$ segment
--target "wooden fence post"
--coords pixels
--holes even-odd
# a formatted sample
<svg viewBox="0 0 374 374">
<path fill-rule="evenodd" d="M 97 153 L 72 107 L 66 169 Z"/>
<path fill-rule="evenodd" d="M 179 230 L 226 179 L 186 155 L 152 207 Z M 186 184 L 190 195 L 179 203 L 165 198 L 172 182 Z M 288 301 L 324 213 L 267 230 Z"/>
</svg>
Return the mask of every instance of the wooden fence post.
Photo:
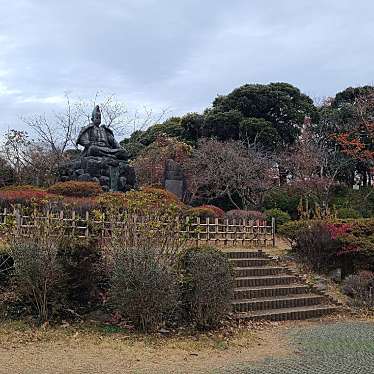
<svg viewBox="0 0 374 374">
<path fill-rule="evenodd" d="M 200 217 L 198 217 L 196 218 L 197 222 L 197 247 L 199 247 L 200 233 L 200 229 L 201 227 L 200 222 L 201 224 Z"/>
<path fill-rule="evenodd" d="M 17 229 L 20 229 L 21 227 L 21 217 L 20 212 L 18 208 L 17 207 L 14 211 L 15 218 L 16 222 Z"/>
<path fill-rule="evenodd" d="M 88 240 L 89 237 L 89 213 L 90 212 L 86 211 L 85 220 L 86 221 L 85 236 Z"/>
<path fill-rule="evenodd" d="M 272 217 L 271 226 L 272 240 L 272 244 L 274 248 L 275 246 L 275 222 L 276 224 L 275 219 L 275 217 Z"/>
</svg>

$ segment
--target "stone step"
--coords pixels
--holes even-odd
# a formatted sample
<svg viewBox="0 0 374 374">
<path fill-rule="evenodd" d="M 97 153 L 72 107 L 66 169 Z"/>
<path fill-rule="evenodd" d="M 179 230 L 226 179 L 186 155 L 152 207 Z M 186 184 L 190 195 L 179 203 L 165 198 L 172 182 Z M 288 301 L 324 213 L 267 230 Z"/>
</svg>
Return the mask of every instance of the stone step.
<svg viewBox="0 0 374 374">
<path fill-rule="evenodd" d="M 310 294 L 300 294 L 302 295 L 286 296 L 280 296 L 269 298 L 264 298 L 241 300 L 237 300 L 232 303 L 234 312 L 244 312 L 276 309 L 289 308 L 295 308 L 309 306 L 313 305 L 322 304 L 324 300 L 324 297 L 320 295 Z"/>
<path fill-rule="evenodd" d="M 260 251 L 232 251 L 226 252 L 227 255 L 229 259 L 233 259 L 252 258 L 261 258 L 270 259 L 270 258 L 265 252 L 258 250 Z"/>
<path fill-rule="evenodd" d="M 327 305 L 312 305 L 314 306 L 309 306 L 294 308 L 290 308 L 274 309 L 263 311 L 255 311 L 243 313 L 236 313 L 237 318 L 245 319 L 258 320 L 271 320 L 275 321 L 290 320 L 301 320 L 311 318 L 316 318 L 333 312 L 339 309 L 335 306 Z"/>
<path fill-rule="evenodd" d="M 235 278 L 236 287 L 250 287 L 263 286 L 282 285 L 295 283 L 298 279 L 292 275 L 283 274 L 285 275 L 263 276 L 243 277 L 239 277 Z"/>
<path fill-rule="evenodd" d="M 234 300 L 250 299 L 254 298 L 269 297 L 283 296 L 299 294 L 304 294 L 310 292 L 310 288 L 306 285 L 295 284 L 293 285 L 284 285 L 266 286 L 248 287 L 234 288 Z"/>
<path fill-rule="evenodd" d="M 239 267 L 254 267 L 265 266 L 269 264 L 272 260 L 269 258 L 257 258 L 253 257 L 255 258 L 229 258 L 229 262 L 234 266 Z"/>
<path fill-rule="evenodd" d="M 262 276 L 277 275 L 282 273 L 284 274 L 286 273 L 286 269 L 282 267 L 276 266 L 261 266 L 259 267 L 235 267 L 234 269 L 236 278 L 237 277 L 245 277 L 258 276 Z"/>
</svg>

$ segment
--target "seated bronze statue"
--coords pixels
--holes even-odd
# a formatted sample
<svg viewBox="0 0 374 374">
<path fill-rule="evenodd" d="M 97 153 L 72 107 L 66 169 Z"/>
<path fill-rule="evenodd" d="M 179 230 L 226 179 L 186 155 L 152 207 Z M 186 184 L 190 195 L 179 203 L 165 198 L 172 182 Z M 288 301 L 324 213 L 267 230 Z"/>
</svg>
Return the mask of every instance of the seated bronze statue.
<svg viewBox="0 0 374 374">
<path fill-rule="evenodd" d="M 94 108 L 91 119 L 93 121 L 87 126 L 83 127 L 80 132 L 76 144 L 81 145 L 85 148 L 81 156 L 85 157 L 90 156 L 115 158 L 121 160 L 127 160 L 128 156 L 125 150 L 121 148 L 117 141 L 116 141 L 112 130 L 106 126 L 102 125 L 100 127 L 101 121 L 101 113 L 98 105 Z"/>
</svg>

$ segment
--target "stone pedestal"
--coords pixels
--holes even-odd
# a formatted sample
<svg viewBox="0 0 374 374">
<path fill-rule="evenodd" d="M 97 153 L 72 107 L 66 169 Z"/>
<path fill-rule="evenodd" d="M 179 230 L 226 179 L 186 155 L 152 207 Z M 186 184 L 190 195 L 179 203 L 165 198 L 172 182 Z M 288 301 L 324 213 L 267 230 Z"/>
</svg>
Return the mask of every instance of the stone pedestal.
<svg viewBox="0 0 374 374">
<path fill-rule="evenodd" d="M 60 180 L 63 181 L 73 180 L 84 181 L 92 181 L 100 183 L 104 191 L 120 191 L 125 192 L 136 187 L 136 178 L 134 169 L 127 163 L 129 162 L 107 157 L 96 157 L 90 156 L 88 157 L 79 157 L 81 158 L 65 163 L 60 169 Z"/>
</svg>

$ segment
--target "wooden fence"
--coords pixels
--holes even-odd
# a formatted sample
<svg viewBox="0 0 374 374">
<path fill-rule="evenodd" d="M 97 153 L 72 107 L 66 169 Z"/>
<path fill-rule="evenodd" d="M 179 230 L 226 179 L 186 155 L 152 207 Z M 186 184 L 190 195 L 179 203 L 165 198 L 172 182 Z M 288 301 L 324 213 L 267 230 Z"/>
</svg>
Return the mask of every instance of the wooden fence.
<svg viewBox="0 0 374 374">
<path fill-rule="evenodd" d="M 270 224 L 263 220 L 230 219 L 194 218 L 187 217 L 176 221 L 173 227 L 183 235 L 189 241 L 197 246 L 207 244 L 222 246 L 264 247 L 269 246 L 275 246 L 275 219 L 273 218 Z M 18 209 L 10 210 L 5 208 L 0 214 L 0 227 L 5 228 L 9 226 L 16 227 L 24 232 L 36 226 L 37 221 L 48 220 L 61 224 L 68 233 L 77 237 L 85 238 L 96 237 L 110 237 L 113 227 L 126 227 L 125 222 L 113 222 L 105 220 L 104 214 L 100 220 L 91 216 L 89 211 L 82 215 L 74 211 L 62 211 L 47 212 L 42 216 L 33 214 L 29 216 Z M 142 217 L 137 217 L 138 222 L 142 224 L 147 224 L 147 220 Z"/>
</svg>

